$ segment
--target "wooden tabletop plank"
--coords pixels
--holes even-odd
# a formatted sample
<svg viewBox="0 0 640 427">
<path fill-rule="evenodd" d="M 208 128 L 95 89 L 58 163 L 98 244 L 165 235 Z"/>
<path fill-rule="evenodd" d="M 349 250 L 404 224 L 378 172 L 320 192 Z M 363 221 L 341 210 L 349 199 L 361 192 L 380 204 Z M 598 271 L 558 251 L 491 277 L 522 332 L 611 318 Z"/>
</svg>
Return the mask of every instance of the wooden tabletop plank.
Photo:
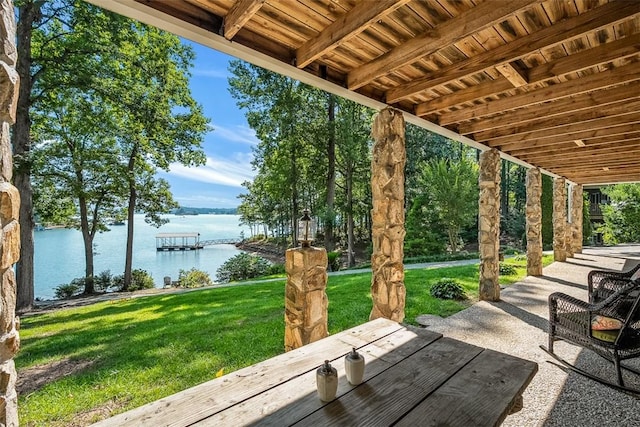
<svg viewBox="0 0 640 427">
<path fill-rule="evenodd" d="M 198 423 L 197 427 L 227 425 L 242 426 L 246 425 L 277 426 L 290 425 L 327 404 L 319 399 L 316 389 L 316 371 L 315 369 L 241 403 L 216 414 Z M 366 381 L 441 337 L 441 334 L 422 329 L 402 329 L 359 349 L 366 361 L 365 376 Z M 344 355 L 331 349 L 332 353 L 325 353 L 325 357 L 332 361 L 332 365 L 337 369 L 339 377 L 338 398 L 355 388 L 345 378 Z M 289 369 L 284 365 L 281 369 Z"/>
<path fill-rule="evenodd" d="M 93 424 L 97 427 L 147 426 L 151 427 L 166 426 L 187 426 L 274 387 L 302 373 L 316 369 L 325 359 L 325 354 L 329 353 L 346 355 L 353 347 L 359 348 L 404 328 L 397 323 L 387 319 L 379 318 L 292 351 L 277 356 L 260 363 L 242 369 L 132 410 Z"/>
<path fill-rule="evenodd" d="M 463 342 L 447 338 L 441 338 L 373 378 L 357 387 L 351 392 L 325 406 L 299 422 L 295 426 L 356 426 L 360 425 L 373 426 L 386 426 L 391 425 L 403 416 L 484 350 L 483 349 Z"/>
<path fill-rule="evenodd" d="M 499 426 L 505 419 L 516 400 L 530 383 L 538 368 L 536 363 L 494 351 L 486 349 L 449 381 L 437 390 L 399 422 L 396 426 L 447 426 L 451 427 L 488 426 Z"/>
</svg>

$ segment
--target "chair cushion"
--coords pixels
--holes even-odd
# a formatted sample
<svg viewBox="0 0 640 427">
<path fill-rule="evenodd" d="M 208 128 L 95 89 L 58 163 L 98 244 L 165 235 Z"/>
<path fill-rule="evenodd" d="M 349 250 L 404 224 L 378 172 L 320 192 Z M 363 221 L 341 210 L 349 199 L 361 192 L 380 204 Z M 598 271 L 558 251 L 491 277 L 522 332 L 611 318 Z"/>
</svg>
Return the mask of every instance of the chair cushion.
<svg viewBox="0 0 640 427">
<path fill-rule="evenodd" d="M 640 269 L 638 269 L 630 278 L 631 281 L 640 281 Z"/>
<path fill-rule="evenodd" d="M 591 335 L 597 339 L 608 342 L 614 342 L 618 335 L 624 323 L 617 319 L 599 315 L 593 315 L 591 323 Z"/>
</svg>

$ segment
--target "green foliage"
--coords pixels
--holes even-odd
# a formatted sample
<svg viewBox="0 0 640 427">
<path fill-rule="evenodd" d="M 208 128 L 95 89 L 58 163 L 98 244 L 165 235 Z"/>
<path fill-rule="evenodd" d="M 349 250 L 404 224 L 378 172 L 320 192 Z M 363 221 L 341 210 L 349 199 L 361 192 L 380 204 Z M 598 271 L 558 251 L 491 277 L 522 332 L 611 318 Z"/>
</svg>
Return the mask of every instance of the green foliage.
<svg viewBox="0 0 640 427">
<path fill-rule="evenodd" d="M 94 285 L 95 291 L 100 292 L 105 292 L 109 290 L 113 285 L 113 277 L 110 270 L 105 270 L 98 275 L 94 277 Z"/>
<path fill-rule="evenodd" d="M 590 201 L 588 193 L 583 192 L 583 209 L 582 213 L 583 219 L 582 226 L 583 240 L 583 244 L 587 244 L 591 242 L 591 237 L 593 234 L 593 227 L 591 222 L 590 213 Z"/>
<path fill-rule="evenodd" d="M 328 259 L 328 266 L 330 271 L 339 271 L 341 266 L 341 252 L 339 251 L 332 251 L 327 253 Z"/>
<path fill-rule="evenodd" d="M 270 262 L 261 257 L 245 253 L 241 253 L 227 260 L 216 272 L 218 282 L 225 283 L 253 278 L 263 276 L 268 274 L 270 266 Z"/>
<path fill-rule="evenodd" d="M 431 285 L 430 290 L 430 295 L 436 298 L 447 299 L 462 300 L 466 298 L 464 289 L 460 283 L 454 279 L 446 278 L 442 278 Z"/>
<path fill-rule="evenodd" d="M 56 299 L 66 299 L 71 298 L 80 294 L 84 286 L 84 278 L 77 278 L 72 280 L 69 284 L 60 285 L 54 288 L 54 295 Z"/>
<path fill-rule="evenodd" d="M 543 248 L 547 249 L 551 248 L 553 241 L 553 178 L 545 174 L 542 174 L 542 193 L 541 197 L 542 217 L 542 222 L 541 226 L 542 230 L 542 234 Z"/>
<path fill-rule="evenodd" d="M 640 184 L 618 184 L 612 186 L 604 187 L 600 190 L 609 197 L 610 204 L 601 206 L 603 217 L 605 222 L 600 232 L 603 232 L 603 239 L 606 244 L 610 244 L 640 242 Z"/>
<path fill-rule="evenodd" d="M 271 265 L 270 265 L 267 271 L 267 275 L 279 275 L 284 274 L 286 273 L 285 266 L 283 263 L 275 263 Z"/>
<path fill-rule="evenodd" d="M 515 266 L 511 264 L 507 264 L 503 262 L 499 262 L 499 274 L 502 275 L 512 275 L 517 273 L 516 267 Z"/>
<path fill-rule="evenodd" d="M 179 275 L 178 279 L 180 287 L 187 288 L 194 288 L 206 286 L 209 286 L 213 284 L 209 274 L 201 270 L 194 268 L 189 269 L 191 270 L 185 270 L 179 269 Z"/>
<path fill-rule="evenodd" d="M 132 272 L 132 280 L 130 285 L 125 288 L 124 277 L 123 275 L 113 276 L 113 285 L 118 292 L 127 291 L 131 292 L 145 289 L 151 289 L 155 287 L 154 283 L 153 278 L 146 270 L 138 269 L 134 269 Z"/>
<path fill-rule="evenodd" d="M 477 216 L 478 198 L 478 168 L 476 164 L 464 158 L 456 162 L 449 160 L 437 160 L 429 162 L 422 171 L 421 181 L 425 187 L 430 209 L 432 209 L 444 226 L 447 233 L 449 248 L 454 254 L 460 249 L 460 232 L 463 227 L 473 224 Z"/>
</svg>

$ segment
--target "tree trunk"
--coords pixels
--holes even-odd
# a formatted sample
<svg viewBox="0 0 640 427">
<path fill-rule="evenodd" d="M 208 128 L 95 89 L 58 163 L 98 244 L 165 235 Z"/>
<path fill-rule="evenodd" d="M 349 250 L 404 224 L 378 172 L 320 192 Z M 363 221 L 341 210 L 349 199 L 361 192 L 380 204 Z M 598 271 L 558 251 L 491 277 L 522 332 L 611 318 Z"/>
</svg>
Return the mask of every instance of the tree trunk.
<svg viewBox="0 0 640 427">
<path fill-rule="evenodd" d="M 328 165 L 327 179 L 326 184 L 327 188 L 326 201 L 326 209 L 325 228 L 324 232 L 325 236 L 325 248 L 329 251 L 333 251 L 335 246 L 334 237 L 334 228 L 335 216 L 334 212 L 335 198 L 336 172 L 335 174 L 336 159 L 335 148 L 336 144 L 335 121 L 335 96 L 332 94 L 328 94 L 328 115 L 329 135 L 327 147 Z"/>
<path fill-rule="evenodd" d="M 34 239 L 33 232 L 34 228 L 32 198 L 33 193 L 31 185 L 31 168 L 29 158 L 31 146 L 30 134 L 31 122 L 29 113 L 31 89 L 33 84 L 31 74 L 31 40 L 33 23 L 40 14 L 42 2 L 27 2 L 19 9 L 19 21 L 17 25 L 17 44 L 18 58 L 16 69 L 20 77 L 20 84 L 17 108 L 16 121 L 13 128 L 12 139 L 13 154 L 16 165 L 13 176 L 14 185 L 19 191 L 21 198 L 19 216 L 21 245 L 20 250 L 20 260 L 16 265 L 16 291 L 17 295 L 16 308 L 20 310 L 25 310 L 31 307 L 34 301 Z"/>
<path fill-rule="evenodd" d="M 354 244 L 355 240 L 354 235 L 354 225 L 353 202 L 353 170 L 349 169 L 347 172 L 346 179 L 347 205 L 347 247 L 348 249 L 347 264 L 349 268 L 355 266 L 355 253 Z"/>
<path fill-rule="evenodd" d="M 290 157 L 291 161 L 292 174 L 291 191 L 291 210 L 292 208 L 291 217 L 291 232 L 292 242 L 291 246 L 296 248 L 297 244 L 297 217 L 299 210 L 298 202 L 297 171 L 297 159 L 293 149 Z"/>
<path fill-rule="evenodd" d="M 95 292 L 93 279 L 94 275 L 93 239 L 95 234 L 89 228 L 88 214 L 86 202 L 82 197 L 79 200 L 80 213 L 81 229 L 83 239 L 85 256 L 85 279 L 84 281 L 85 285 L 84 294 L 90 295 Z"/>
<path fill-rule="evenodd" d="M 123 277 L 123 286 L 122 290 L 127 291 L 131 285 L 132 279 L 132 267 L 133 247 L 134 225 L 134 216 L 137 196 L 134 172 L 135 166 L 135 159 L 137 155 L 137 150 L 134 148 L 129 160 L 128 167 L 129 203 L 128 201 L 127 224 L 127 236 L 125 262 L 125 267 Z"/>
</svg>

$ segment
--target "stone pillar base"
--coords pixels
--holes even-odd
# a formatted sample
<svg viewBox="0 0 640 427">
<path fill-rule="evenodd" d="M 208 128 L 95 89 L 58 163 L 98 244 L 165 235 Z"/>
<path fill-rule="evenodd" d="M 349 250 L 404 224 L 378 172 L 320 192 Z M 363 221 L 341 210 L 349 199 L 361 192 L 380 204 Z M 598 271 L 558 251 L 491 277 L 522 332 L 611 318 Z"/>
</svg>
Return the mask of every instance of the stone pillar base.
<svg viewBox="0 0 640 427">
<path fill-rule="evenodd" d="M 285 268 L 287 273 L 287 281 L 285 289 L 285 351 L 289 351 L 328 336 L 328 299 L 326 293 L 328 259 L 326 249 L 313 247 L 303 247 L 286 250 Z"/>
</svg>

